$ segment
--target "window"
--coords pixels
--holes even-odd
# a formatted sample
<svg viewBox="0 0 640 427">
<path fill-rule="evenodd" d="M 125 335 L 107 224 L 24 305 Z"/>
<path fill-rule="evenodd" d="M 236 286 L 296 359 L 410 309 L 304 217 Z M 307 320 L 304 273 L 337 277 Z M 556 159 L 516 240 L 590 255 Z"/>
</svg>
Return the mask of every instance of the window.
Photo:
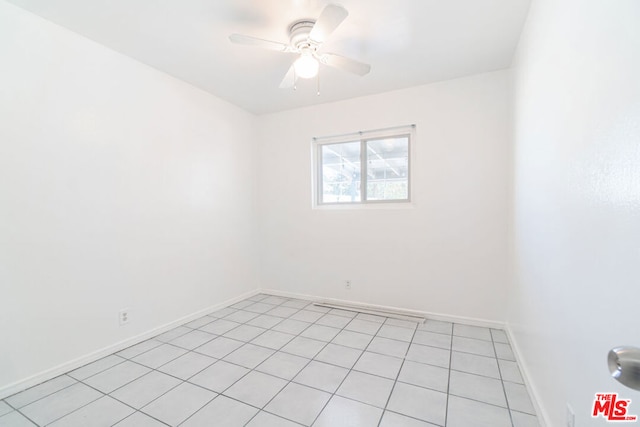
<svg viewBox="0 0 640 427">
<path fill-rule="evenodd" d="M 394 202 L 410 202 L 410 150 L 414 126 L 377 131 L 371 131 L 335 137 L 314 138 L 316 201 L 317 205 Z"/>
</svg>

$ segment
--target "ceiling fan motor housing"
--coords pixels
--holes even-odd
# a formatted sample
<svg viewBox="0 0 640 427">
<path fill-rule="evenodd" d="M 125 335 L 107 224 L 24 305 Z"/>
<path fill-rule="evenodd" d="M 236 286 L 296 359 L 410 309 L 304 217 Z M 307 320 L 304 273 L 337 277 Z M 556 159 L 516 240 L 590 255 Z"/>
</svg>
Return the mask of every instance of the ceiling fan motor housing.
<svg viewBox="0 0 640 427">
<path fill-rule="evenodd" d="M 301 20 L 293 23 L 289 28 L 290 42 L 291 46 L 293 46 L 300 50 L 312 48 L 314 51 L 318 46 L 309 39 L 309 35 L 315 24 L 315 20 Z"/>
</svg>

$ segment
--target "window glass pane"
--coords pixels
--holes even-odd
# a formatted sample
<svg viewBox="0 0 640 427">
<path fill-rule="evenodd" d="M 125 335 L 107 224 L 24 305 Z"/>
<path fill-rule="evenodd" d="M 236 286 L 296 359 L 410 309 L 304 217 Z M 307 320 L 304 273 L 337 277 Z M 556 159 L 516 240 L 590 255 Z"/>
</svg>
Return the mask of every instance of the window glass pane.
<svg viewBox="0 0 640 427">
<path fill-rule="evenodd" d="M 360 157 L 361 145 L 359 141 L 345 143 L 321 145 L 322 194 L 321 203 L 348 203 L 361 201 L 360 185 L 361 173 L 361 164 Z"/>
<path fill-rule="evenodd" d="M 409 137 L 405 136 L 381 139 L 371 140 L 366 141 L 367 153 L 367 200 L 373 201 L 378 200 L 408 200 Z"/>
</svg>

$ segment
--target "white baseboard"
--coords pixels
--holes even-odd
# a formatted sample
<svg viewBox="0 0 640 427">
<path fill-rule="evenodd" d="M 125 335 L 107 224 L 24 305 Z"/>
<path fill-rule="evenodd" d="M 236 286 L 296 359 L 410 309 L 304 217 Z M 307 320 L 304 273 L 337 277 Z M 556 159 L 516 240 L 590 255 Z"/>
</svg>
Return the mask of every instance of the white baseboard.
<svg viewBox="0 0 640 427">
<path fill-rule="evenodd" d="M 2 399 L 49 380 L 68 372 L 134 345 L 184 324 L 208 314 L 260 293 L 259 290 L 254 290 L 238 296 L 188 315 L 143 333 L 103 348 L 41 372 L 26 378 L 7 385 L 0 388 L 0 399 Z"/>
<path fill-rule="evenodd" d="M 358 306 L 369 309 L 376 309 L 386 311 L 400 311 L 424 317 L 428 319 L 444 321 L 456 323 L 460 323 L 468 325 L 501 329 L 505 329 L 505 324 L 502 322 L 476 318 L 442 314 L 402 308 L 393 306 L 363 303 L 358 301 L 330 298 L 316 296 L 282 291 L 270 289 L 260 289 L 261 293 L 290 298 L 294 298 L 316 302 L 321 301 L 347 305 Z"/>
<path fill-rule="evenodd" d="M 542 405 L 542 401 L 540 397 L 540 394 L 532 381 L 532 377 L 528 368 L 522 356 L 522 353 L 518 344 L 514 336 L 513 332 L 509 323 L 506 323 L 505 328 L 505 332 L 507 333 L 510 344 L 523 378 L 526 387 L 537 415 L 539 426 L 544 427 L 551 426 L 550 419 L 546 411 Z"/>
</svg>

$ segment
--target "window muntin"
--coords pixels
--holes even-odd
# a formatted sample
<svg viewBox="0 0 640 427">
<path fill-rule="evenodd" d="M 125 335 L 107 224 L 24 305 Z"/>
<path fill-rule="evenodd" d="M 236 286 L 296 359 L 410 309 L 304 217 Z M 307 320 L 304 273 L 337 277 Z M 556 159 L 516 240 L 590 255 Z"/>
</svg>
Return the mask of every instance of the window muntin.
<svg viewBox="0 0 640 427">
<path fill-rule="evenodd" d="M 315 173 L 316 192 L 315 201 L 316 205 L 338 205 L 401 202 L 410 202 L 410 176 L 411 142 L 414 126 L 388 131 L 373 131 L 336 137 L 314 139 Z"/>
</svg>

